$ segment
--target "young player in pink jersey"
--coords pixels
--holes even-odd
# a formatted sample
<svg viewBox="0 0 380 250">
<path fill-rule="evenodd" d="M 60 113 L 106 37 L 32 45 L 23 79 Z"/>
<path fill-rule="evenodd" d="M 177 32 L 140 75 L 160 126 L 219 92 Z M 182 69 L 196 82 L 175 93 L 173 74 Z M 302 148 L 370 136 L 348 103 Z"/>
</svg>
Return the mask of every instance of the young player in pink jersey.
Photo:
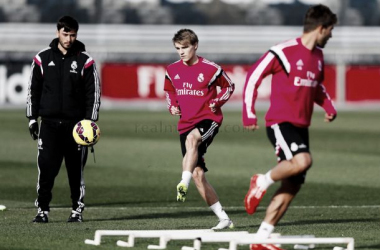
<svg viewBox="0 0 380 250">
<path fill-rule="evenodd" d="M 215 191 L 206 178 L 205 173 L 207 170 L 203 157 L 218 131 L 223 119 L 221 108 L 229 99 L 234 90 L 234 85 L 220 66 L 201 57 L 196 54 L 198 46 L 198 37 L 191 29 L 181 29 L 174 36 L 172 40 L 175 48 L 180 57 L 180 60 L 171 64 L 167 68 L 164 90 L 166 91 L 166 97 L 169 111 L 173 115 L 179 116 L 178 129 L 180 135 L 180 139 L 183 157 L 182 167 L 183 169 L 181 182 L 177 186 L 177 201 L 184 202 L 187 194 L 190 181 L 193 179 L 200 194 L 219 219 L 219 224 L 211 229 L 218 229 L 233 228 L 233 224 L 221 205 L 218 197 Z M 217 87 L 222 88 L 218 94 Z"/>
<path fill-rule="evenodd" d="M 272 74 L 270 107 L 266 115 L 266 128 L 268 137 L 275 148 L 279 163 L 264 175 L 256 174 L 251 178 L 250 187 L 245 198 L 245 207 L 248 214 L 253 214 L 269 186 L 275 182 L 281 181 L 281 185 L 274 195 L 267 209 L 265 218 L 258 231 L 256 236 L 262 238 L 268 238 L 298 192 L 304 182 L 307 170 L 312 166 L 312 160 L 309 148 L 309 140 L 308 131 L 315 102 L 325 110 L 325 122 L 332 122 L 336 116 L 336 111 L 329 96 L 326 92 L 322 83 L 324 79 L 324 62 L 322 49 L 332 35 L 332 30 L 337 21 L 336 15 L 327 7 L 322 4 L 310 7 L 305 16 L 304 25 L 304 31 L 301 37 L 279 44 L 274 46 L 257 61 L 250 70 L 247 76 L 243 94 L 243 123 L 245 128 L 252 130 L 258 129 L 254 105 L 257 97 L 257 90 L 263 78 Z M 258 250 L 275 249 L 280 249 L 273 245 L 266 245 L 252 244 L 249 248 Z"/>
</svg>

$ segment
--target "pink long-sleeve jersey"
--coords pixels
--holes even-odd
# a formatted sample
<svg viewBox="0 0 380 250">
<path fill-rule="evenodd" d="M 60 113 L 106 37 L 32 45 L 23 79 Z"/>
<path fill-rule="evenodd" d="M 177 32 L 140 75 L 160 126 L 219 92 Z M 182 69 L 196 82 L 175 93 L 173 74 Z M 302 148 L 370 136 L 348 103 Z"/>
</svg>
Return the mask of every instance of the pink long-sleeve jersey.
<svg viewBox="0 0 380 250">
<path fill-rule="evenodd" d="M 258 123 L 254 106 L 257 96 L 257 91 L 263 79 L 268 75 L 272 75 L 271 84 L 270 106 L 265 118 L 267 127 L 277 123 L 288 122 L 298 127 L 306 127 L 310 126 L 314 103 L 319 105 L 329 114 L 337 114 L 333 104 L 322 83 L 324 79 L 324 62 L 322 50 L 318 47 L 312 50 L 307 49 L 301 42 L 300 37 L 274 46 L 257 61 L 249 71 L 246 80 L 243 93 L 243 122 L 244 126 L 255 125 Z"/>
<path fill-rule="evenodd" d="M 180 107 L 181 112 L 181 116 L 178 123 L 178 130 L 180 134 L 188 131 L 194 128 L 197 123 L 205 119 L 209 119 L 214 121 L 221 125 L 223 119 L 223 115 L 220 108 L 230 97 L 234 90 L 234 85 L 227 75 L 220 66 L 199 56 L 196 64 L 189 66 L 186 65 L 180 60 L 171 64 L 167 68 L 164 89 L 166 93 L 167 106 L 170 112 L 172 106 Z M 217 108 L 215 114 L 209 107 L 210 103 L 214 103 Z M 217 93 L 217 85 L 222 89 Z"/>
</svg>

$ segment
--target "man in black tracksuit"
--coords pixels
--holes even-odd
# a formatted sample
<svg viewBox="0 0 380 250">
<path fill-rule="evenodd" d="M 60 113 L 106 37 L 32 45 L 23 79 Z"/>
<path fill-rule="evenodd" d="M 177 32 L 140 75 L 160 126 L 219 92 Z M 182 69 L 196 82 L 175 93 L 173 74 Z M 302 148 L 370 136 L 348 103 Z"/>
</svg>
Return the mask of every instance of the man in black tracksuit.
<svg viewBox="0 0 380 250">
<path fill-rule="evenodd" d="M 86 52 L 84 44 L 76 40 L 79 27 L 78 22 L 70 16 L 64 16 L 57 22 L 57 38 L 52 41 L 48 47 L 40 51 L 34 58 L 31 68 L 31 74 L 28 91 L 26 116 L 29 120 L 29 128 L 31 135 L 34 140 L 38 139 L 38 178 L 37 189 L 38 197 L 35 202 L 38 212 L 33 222 L 42 223 L 48 222 L 49 204 L 52 198 L 52 190 L 55 178 L 59 171 L 64 158 L 71 192 L 72 210 L 68 222 L 82 222 L 82 213 L 85 206 L 83 202 L 85 191 L 83 172 L 87 157 L 87 147 L 76 144 L 72 135 L 73 128 L 77 122 L 83 119 L 97 121 L 100 103 L 100 84 L 94 61 L 90 55 Z M 41 116 L 40 127 L 37 120 Z"/>
</svg>

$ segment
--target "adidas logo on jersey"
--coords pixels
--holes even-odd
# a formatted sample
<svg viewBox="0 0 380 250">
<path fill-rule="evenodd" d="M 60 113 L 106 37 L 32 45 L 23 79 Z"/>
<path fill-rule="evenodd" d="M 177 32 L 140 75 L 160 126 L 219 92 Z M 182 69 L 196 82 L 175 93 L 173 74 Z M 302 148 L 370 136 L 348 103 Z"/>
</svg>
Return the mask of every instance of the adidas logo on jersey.
<svg viewBox="0 0 380 250">
<path fill-rule="evenodd" d="M 299 60 L 298 60 L 296 64 L 297 66 L 297 70 L 302 70 L 302 68 L 304 65 L 303 61 L 301 59 Z"/>
<path fill-rule="evenodd" d="M 180 79 L 180 76 L 178 74 L 173 78 L 176 79 Z"/>
<path fill-rule="evenodd" d="M 47 65 L 50 66 L 55 66 L 54 62 L 52 61 Z"/>
</svg>

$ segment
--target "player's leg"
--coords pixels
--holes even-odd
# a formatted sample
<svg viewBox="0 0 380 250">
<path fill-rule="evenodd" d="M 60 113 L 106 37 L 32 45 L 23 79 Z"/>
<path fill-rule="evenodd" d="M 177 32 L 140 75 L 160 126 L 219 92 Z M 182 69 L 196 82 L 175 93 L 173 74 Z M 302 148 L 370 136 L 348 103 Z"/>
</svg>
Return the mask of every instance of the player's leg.
<svg viewBox="0 0 380 250">
<path fill-rule="evenodd" d="M 283 216 L 287 210 L 292 200 L 293 200 L 300 189 L 302 184 L 294 180 L 287 179 L 282 181 L 282 183 L 280 187 L 273 196 L 269 206 L 266 211 L 266 215 L 264 220 L 261 224 L 255 236 L 256 237 L 262 239 L 270 238 L 270 234 L 274 231 L 274 227 Z M 281 249 L 271 244 L 251 244 L 250 247 L 251 250 L 281 250 Z M 301 178 L 298 179 L 301 180 Z"/>
<path fill-rule="evenodd" d="M 213 137 L 217 134 L 218 130 L 218 124 L 211 120 L 204 120 L 196 124 L 196 128 L 195 128 L 188 133 L 182 134 L 180 136 L 182 152 L 183 156 L 183 169 L 181 182 L 177 186 L 177 201 L 181 201 L 184 202 L 186 197 L 187 191 L 191 178 L 194 169 L 200 161 L 203 161 L 203 153 L 199 155 L 199 148 L 201 144 L 206 144 L 205 149 L 207 149 L 207 143 L 211 143 Z M 206 153 L 206 150 L 202 151 Z"/>
<path fill-rule="evenodd" d="M 192 176 L 196 186 L 200 194 L 207 204 L 210 206 L 220 201 L 214 189 L 208 181 L 205 174 L 208 170 L 203 156 L 207 153 L 207 149 L 212 143 L 214 138 L 218 132 L 218 128 L 216 123 L 210 120 L 205 120 L 197 124 L 197 130 L 201 135 L 202 141 L 200 145 L 198 146 L 197 151 L 198 158 L 197 159 L 196 166 L 193 172 Z"/>
<path fill-rule="evenodd" d="M 264 238 L 268 238 L 273 231 L 275 226 L 285 213 L 291 202 L 299 191 L 301 186 L 304 182 L 307 170 L 309 169 L 312 163 L 309 151 L 309 143 L 308 130 L 306 129 L 296 128 L 290 124 L 283 124 L 283 126 L 267 128 L 268 136 L 270 140 L 275 147 L 279 162 L 271 171 L 264 175 L 257 175 L 256 183 L 259 188 L 267 188 L 275 181 L 282 180 L 281 186 L 274 195 L 267 209 L 265 218 L 257 232 L 256 237 Z M 275 245 L 268 245 L 252 244 L 250 249 L 260 250 L 277 249 Z"/>
<path fill-rule="evenodd" d="M 217 194 L 215 190 L 212 186 L 208 181 L 206 177 L 206 172 L 209 170 L 206 168 L 206 164 L 204 160 L 204 156 L 206 153 L 208 148 L 212 143 L 214 139 L 218 132 L 218 127 L 216 123 L 210 120 L 205 120 L 197 125 L 197 127 L 200 132 L 202 136 L 202 142 L 198 148 L 198 157 L 197 166 L 193 172 L 193 179 L 198 190 L 200 194 L 205 201 L 218 218 L 220 223 L 216 226 L 211 229 L 218 230 L 228 228 L 233 228 L 234 226 L 232 222 L 223 208 L 220 202 Z"/>
<path fill-rule="evenodd" d="M 312 164 L 312 160 L 311 156 L 309 152 L 309 143 L 308 128 L 298 128 L 288 123 L 284 123 L 282 124 L 277 124 L 270 127 L 272 128 L 267 128 L 268 137 L 276 148 L 276 152 L 279 158 L 279 162 L 271 171 L 270 176 L 273 181 L 277 181 L 285 179 L 294 176 L 298 175 L 306 171 L 310 168 Z"/>
<path fill-rule="evenodd" d="M 297 128 L 288 123 L 278 124 L 267 128 L 268 137 L 274 146 L 278 157 L 279 163 L 264 175 L 259 174 L 252 176 L 249 189 L 245 198 L 245 206 L 248 214 L 253 214 L 256 210 L 256 209 L 269 186 L 277 181 L 282 180 L 305 173 L 310 167 L 312 163 L 311 156 L 309 152 L 309 148 L 308 129 Z"/>
<path fill-rule="evenodd" d="M 188 187 L 190 183 L 193 171 L 197 164 L 198 158 L 198 147 L 201 143 L 201 135 L 196 127 L 188 133 L 181 134 L 180 137 L 181 147 L 183 156 L 182 167 L 182 177 L 180 182 L 177 186 L 177 201 L 181 201 L 184 202 L 186 198 Z"/>
<path fill-rule="evenodd" d="M 185 150 L 182 146 L 183 155 L 184 153 L 183 166 L 183 171 L 188 171 L 192 173 L 198 162 L 203 161 L 203 156 L 207 149 L 208 145 L 210 145 L 213 139 L 218 132 L 218 124 L 211 120 L 203 120 L 196 125 L 196 127 L 191 132 L 187 134 L 185 144 Z M 200 152 L 199 147 L 203 144 L 204 149 L 201 150 L 201 154 L 198 153 Z"/>
<path fill-rule="evenodd" d="M 288 179 L 282 180 L 282 182 L 280 187 L 273 196 L 269 205 L 266 211 L 266 215 L 264 221 L 265 222 L 271 225 L 276 225 L 283 216 L 287 210 L 291 202 L 299 191 L 301 187 L 301 183 L 296 183 Z"/>
<path fill-rule="evenodd" d="M 38 177 L 37 190 L 38 196 L 35 203 L 36 207 L 38 207 L 38 211 L 36 216 L 33 221 L 34 222 L 41 223 L 48 222 L 48 213 L 50 209 L 49 205 L 52 198 L 52 190 L 54 185 L 54 181 L 59 172 L 63 157 L 62 148 L 60 142 L 60 127 L 58 122 L 55 122 L 43 120 L 40 124 L 40 129 L 38 141 L 38 157 L 37 161 L 38 167 Z"/>
<path fill-rule="evenodd" d="M 214 213 L 218 217 L 219 221 L 218 225 L 212 228 L 218 230 L 228 228 L 233 228 L 234 226 L 232 222 L 223 208 L 220 202 L 217 194 L 215 190 L 212 186 L 208 181 L 205 174 L 204 168 L 197 166 L 193 172 L 193 179 L 196 186 L 200 194 L 203 199 Z"/>
<path fill-rule="evenodd" d="M 66 139 L 64 140 L 65 150 L 65 163 L 69 182 L 72 204 L 72 210 L 69 217 L 68 222 L 83 222 L 82 213 L 85 207 L 84 201 L 85 191 L 85 185 L 83 171 L 87 160 L 88 148 L 80 145 L 76 144 L 72 136 L 68 136 L 72 134 L 72 127 L 74 127 L 74 124 L 68 124 L 66 129 Z"/>
<path fill-rule="evenodd" d="M 214 204 L 219 201 L 219 199 L 214 189 L 211 185 L 206 178 L 205 173 L 202 167 L 201 166 L 197 166 L 194 170 L 192 176 L 195 184 L 198 190 L 198 191 L 205 202 L 210 206 Z"/>
<path fill-rule="evenodd" d="M 183 159 L 183 171 L 188 171 L 192 173 L 195 167 L 198 160 L 198 148 L 202 141 L 202 137 L 198 129 L 196 128 L 195 128 L 187 135 L 185 143 L 186 151 L 186 153 Z"/>
<path fill-rule="evenodd" d="M 271 170 L 270 175 L 271 179 L 276 182 L 276 181 L 283 180 L 292 176 L 294 176 L 302 173 L 306 171 L 311 167 L 312 161 L 311 155 L 309 153 L 303 152 L 305 153 L 300 153 L 296 155 L 290 160 L 286 160 L 282 161 L 279 163 Z"/>
</svg>

